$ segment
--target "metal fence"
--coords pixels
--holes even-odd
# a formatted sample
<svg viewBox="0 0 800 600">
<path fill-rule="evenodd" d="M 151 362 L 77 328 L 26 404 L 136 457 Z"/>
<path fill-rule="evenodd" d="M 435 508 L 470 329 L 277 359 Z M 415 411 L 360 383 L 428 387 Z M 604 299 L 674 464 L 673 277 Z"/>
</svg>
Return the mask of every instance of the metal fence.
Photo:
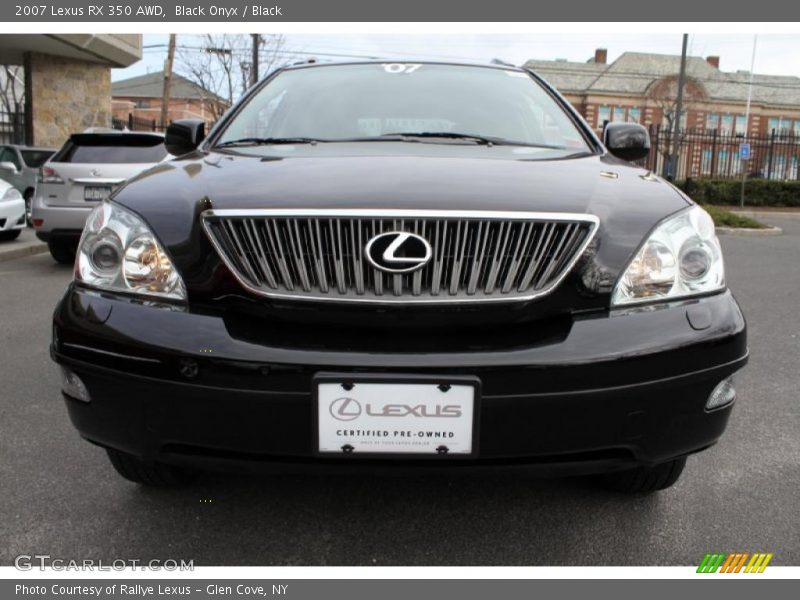
<svg viewBox="0 0 800 600">
<path fill-rule="evenodd" d="M 112 127 L 119 130 L 140 131 L 165 131 L 165 126 L 159 123 L 154 119 L 146 119 L 134 116 L 132 113 L 129 113 L 127 119 L 112 117 Z"/>
<path fill-rule="evenodd" d="M 674 180 L 684 180 L 688 178 L 741 178 L 744 169 L 749 177 L 776 180 L 800 180 L 800 132 L 773 130 L 767 135 L 746 135 L 716 130 L 686 129 L 678 131 L 679 159 L 674 174 Z M 650 131 L 652 151 L 642 164 L 658 174 L 664 174 L 672 148 L 672 131 L 665 127 L 651 126 Z M 740 146 L 745 143 L 750 145 L 750 159 L 740 160 Z"/>
<path fill-rule="evenodd" d="M 25 116 L 21 105 L 18 105 L 13 112 L 8 112 L 0 111 L 0 143 L 5 144 L 25 144 Z"/>
</svg>

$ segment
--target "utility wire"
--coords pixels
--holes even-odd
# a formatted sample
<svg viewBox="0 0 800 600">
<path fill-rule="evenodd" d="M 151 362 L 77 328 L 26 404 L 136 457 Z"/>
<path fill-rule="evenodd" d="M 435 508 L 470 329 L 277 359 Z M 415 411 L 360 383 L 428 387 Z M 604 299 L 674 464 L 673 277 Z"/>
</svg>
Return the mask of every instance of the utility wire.
<svg viewBox="0 0 800 600">
<path fill-rule="evenodd" d="M 596 77 L 596 83 L 608 78 L 622 78 L 649 81 L 660 78 L 675 76 L 675 73 L 660 73 L 611 69 L 613 62 L 605 70 L 579 67 L 574 66 L 581 63 L 553 61 L 541 61 L 554 64 L 530 65 L 534 70 L 545 77 L 549 74 L 584 75 Z M 289 57 L 318 57 L 349 58 L 372 60 L 379 59 L 391 59 L 393 56 L 325 52 L 310 50 L 280 50 L 267 53 L 272 56 Z M 800 78 L 791 76 L 756 74 L 753 83 L 754 87 L 793 91 L 800 90 Z M 719 77 L 699 77 L 688 74 L 689 79 L 696 82 L 729 85 L 750 85 L 748 80 L 741 79 L 749 76 L 749 72 L 737 73 L 720 72 Z M 178 45 L 179 50 L 206 52 L 209 47 Z M 231 49 L 231 53 L 244 58 L 249 58 L 249 49 Z M 167 44 L 154 44 L 142 47 L 146 50 L 167 48 Z M 796 79 L 797 83 L 769 81 L 763 78 Z M 440 56 L 440 58 L 449 58 L 461 60 L 478 61 L 473 57 Z M 404 52 L 394 56 L 411 56 Z M 562 68 L 564 64 L 571 65 L 566 69 Z M 533 63 L 539 62 L 534 58 Z"/>
</svg>

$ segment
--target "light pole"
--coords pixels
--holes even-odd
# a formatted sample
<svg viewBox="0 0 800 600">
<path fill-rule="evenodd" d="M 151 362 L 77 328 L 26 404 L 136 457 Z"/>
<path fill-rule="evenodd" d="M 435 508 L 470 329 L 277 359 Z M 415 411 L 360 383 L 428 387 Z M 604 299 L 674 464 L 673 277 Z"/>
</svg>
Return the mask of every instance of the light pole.
<svg viewBox="0 0 800 600">
<path fill-rule="evenodd" d="M 675 179 L 680 150 L 678 137 L 683 107 L 683 91 L 685 79 L 688 38 L 688 34 L 683 34 L 681 60 L 677 88 L 676 113 L 673 118 L 672 145 L 672 150 L 669 163 L 670 163 L 668 178 L 671 182 Z"/>
<path fill-rule="evenodd" d="M 166 128 L 168 117 L 169 106 L 171 91 L 171 84 L 174 58 L 176 46 L 176 34 L 170 34 L 167 59 L 165 64 L 160 119 L 162 128 Z"/>
<path fill-rule="evenodd" d="M 259 81 L 259 64 L 260 34 L 252 34 L 252 57 L 251 80 L 251 84 L 254 85 Z"/>
<path fill-rule="evenodd" d="M 753 82 L 754 70 L 754 65 L 756 53 L 757 39 L 757 35 L 754 35 L 753 46 L 751 61 L 746 109 L 745 120 L 745 140 L 748 140 L 750 129 L 750 113 Z M 745 185 L 747 173 L 747 170 L 740 156 L 739 162 L 742 166 L 742 178 L 740 194 L 740 207 L 744 208 Z"/>
</svg>

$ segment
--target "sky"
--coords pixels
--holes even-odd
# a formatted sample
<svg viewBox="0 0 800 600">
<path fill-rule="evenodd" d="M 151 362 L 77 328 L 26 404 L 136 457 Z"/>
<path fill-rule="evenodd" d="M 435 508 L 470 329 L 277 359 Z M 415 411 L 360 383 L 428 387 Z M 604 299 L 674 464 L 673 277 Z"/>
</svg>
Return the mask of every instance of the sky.
<svg viewBox="0 0 800 600">
<path fill-rule="evenodd" d="M 607 48 L 609 63 L 625 51 L 648 52 L 680 55 L 682 37 L 678 34 L 658 34 L 636 35 L 599 32 L 595 35 L 579 34 L 441 34 L 376 34 L 372 35 L 350 34 L 285 34 L 286 60 L 291 62 L 313 56 L 321 59 L 342 60 L 353 57 L 450 59 L 485 62 L 498 58 L 514 64 L 520 64 L 531 58 L 585 61 L 593 56 L 595 48 Z M 702 56 L 717 55 L 721 57 L 720 68 L 724 71 L 750 70 L 754 35 L 732 34 L 689 35 L 689 55 Z M 760 74 L 800 76 L 800 34 L 763 34 L 758 36 L 756 47 L 755 72 Z M 167 35 L 144 34 L 144 58 L 129 68 L 113 70 L 112 79 L 117 80 L 161 70 L 166 56 Z M 202 38 L 187 34 L 178 34 L 178 46 L 198 47 Z"/>
</svg>

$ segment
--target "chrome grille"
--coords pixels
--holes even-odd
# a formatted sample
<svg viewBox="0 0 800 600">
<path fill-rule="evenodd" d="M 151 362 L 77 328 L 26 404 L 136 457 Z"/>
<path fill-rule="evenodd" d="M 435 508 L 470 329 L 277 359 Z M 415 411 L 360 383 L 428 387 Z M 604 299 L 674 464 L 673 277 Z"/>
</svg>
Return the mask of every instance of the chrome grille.
<svg viewBox="0 0 800 600">
<path fill-rule="evenodd" d="M 207 210 L 201 218 L 207 235 L 232 273 L 249 290 L 269 297 L 385 303 L 436 303 L 525 300 L 549 293 L 570 270 L 594 235 L 598 222 L 596 216 L 580 214 L 471 211 L 317 210 L 266 209 L 262 210 Z M 424 267 L 410 273 L 398 274 L 384 272 L 372 266 L 365 255 L 365 246 L 375 235 L 396 231 L 414 233 L 426 239 L 432 248 L 432 257 Z"/>
</svg>

